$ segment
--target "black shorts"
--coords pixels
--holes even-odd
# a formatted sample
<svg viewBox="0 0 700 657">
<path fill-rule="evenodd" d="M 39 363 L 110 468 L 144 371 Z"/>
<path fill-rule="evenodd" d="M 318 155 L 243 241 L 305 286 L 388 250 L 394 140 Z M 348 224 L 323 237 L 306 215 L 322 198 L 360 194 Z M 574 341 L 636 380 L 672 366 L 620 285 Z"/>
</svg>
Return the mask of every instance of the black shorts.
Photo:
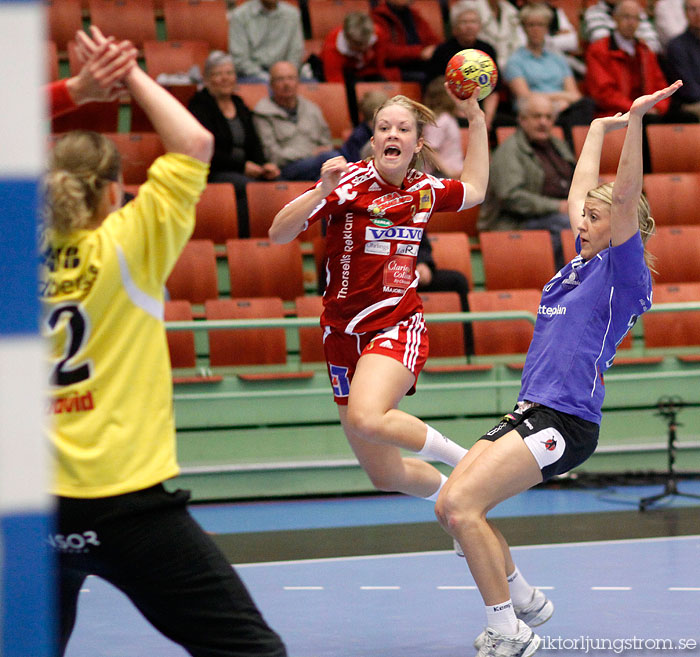
<svg viewBox="0 0 700 657">
<path fill-rule="evenodd" d="M 570 414 L 564 413 L 542 405 L 535 405 L 523 411 L 517 405 L 512 413 L 505 415 L 499 424 L 479 439 L 494 441 L 513 430 L 519 433 L 540 467 L 544 481 L 573 469 L 588 459 L 597 447 L 599 432 L 599 425 Z"/>
<path fill-rule="evenodd" d="M 198 657 L 286 657 L 286 650 L 278 635 L 268 626 L 238 575 L 214 543 L 187 511 L 186 505 L 189 495 L 186 491 L 167 492 L 161 484 L 147 489 L 113 497 L 93 499 L 58 498 L 57 531 L 49 539 L 58 555 L 60 607 L 60 655 L 64 651 L 75 621 L 78 595 L 85 577 L 90 574 L 98 575 L 124 592 L 147 619 L 164 635 L 183 646 L 189 654 Z"/>
</svg>

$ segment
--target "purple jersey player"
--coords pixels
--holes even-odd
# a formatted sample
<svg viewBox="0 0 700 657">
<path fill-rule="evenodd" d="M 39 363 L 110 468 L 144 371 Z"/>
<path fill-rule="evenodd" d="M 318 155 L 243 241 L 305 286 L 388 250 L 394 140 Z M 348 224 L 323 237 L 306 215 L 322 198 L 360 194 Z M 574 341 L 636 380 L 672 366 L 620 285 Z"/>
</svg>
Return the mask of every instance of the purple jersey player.
<svg viewBox="0 0 700 657">
<path fill-rule="evenodd" d="M 576 238 L 578 255 L 544 286 L 532 342 L 526 358 L 517 406 L 475 444 L 456 467 L 438 498 L 436 512 L 443 527 L 459 541 L 486 607 L 487 627 L 477 638 L 478 657 L 530 656 L 538 649 L 541 639 L 529 628 L 548 621 L 554 606 L 542 592 L 530 586 L 516 567 L 505 539 L 485 516 L 497 504 L 541 482 L 578 466 L 596 450 L 604 393 L 604 372 L 612 364 L 617 347 L 636 320 L 651 305 L 652 287 L 646 243 L 655 226 L 642 191 L 642 116 L 682 86 L 680 81 L 664 89 L 636 99 L 627 113 L 593 120 L 576 167 L 568 199 L 569 216 Z M 600 158 L 605 132 L 626 127 L 627 131 L 614 183 L 598 185 Z"/>
</svg>

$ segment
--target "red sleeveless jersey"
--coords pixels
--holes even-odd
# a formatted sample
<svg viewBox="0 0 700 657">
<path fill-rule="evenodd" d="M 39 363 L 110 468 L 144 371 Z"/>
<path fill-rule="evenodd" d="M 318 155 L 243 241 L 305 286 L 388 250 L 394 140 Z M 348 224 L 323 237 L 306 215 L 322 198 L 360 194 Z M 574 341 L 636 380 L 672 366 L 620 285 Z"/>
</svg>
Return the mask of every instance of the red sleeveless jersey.
<svg viewBox="0 0 700 657">
<path fill-rule="evenodd" d="M 418 281 L 415 267 L 419 244 L 432 213 L 436 211 L 457 211 L 465 208 L 465 185 L 457 180 L 442 180 L 415 170 L 409 170 L 400 188 L 383 181 L 372 161 L 349 163 L 349 170 L 340 180 L 336 188 L 312 211 L 308 224 L 324 219 L 327 223 L 326 254 L 326 288 L 321 323 L 349 333 L 359 333 L 390 327 L 423 308 L 416 290 Z"/>
</svg>

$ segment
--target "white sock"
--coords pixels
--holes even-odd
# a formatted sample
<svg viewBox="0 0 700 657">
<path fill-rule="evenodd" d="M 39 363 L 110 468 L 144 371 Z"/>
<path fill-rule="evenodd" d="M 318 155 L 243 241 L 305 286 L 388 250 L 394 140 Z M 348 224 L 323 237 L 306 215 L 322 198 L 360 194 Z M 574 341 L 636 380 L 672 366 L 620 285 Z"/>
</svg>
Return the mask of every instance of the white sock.
<svg viewBox="0 0 700 657">
<path fill-rule="evenodd" d="M 441 479 L 438 489 L 431 495 L 422 499 L 429 501 L 436 502 L 439 494 L 442 488 L 447 480 L 447 478 L 444 474 L 440 473 Z"/>
<path fill-rule="evenodd" d="M 425 442 L 423 448 L 417 453 L 427 458 L 445 463 L 453 467 L 457 465 L 467 452 L 468 450 L 449 439 L 427 424 L 427 432 Z"/>
<path fill-rule="evenodd" d="M 518 627 L 517 619 L 514 610 L 512 601 L 510 599 L 502 603 L 495 605 L 486 605 L 487 628 L 488 627 L 503 635 L 517 635 Z"/>
<path fill-rule="evenodd" d="M 534 593 L 534 587 L 527 582 L 520 572 L 517 566 L 516 567 L 512 574 L 507 577 L 511 599 L 514 605 L 520 608 L 525 606 L 532 601 Z"/>
</svg>

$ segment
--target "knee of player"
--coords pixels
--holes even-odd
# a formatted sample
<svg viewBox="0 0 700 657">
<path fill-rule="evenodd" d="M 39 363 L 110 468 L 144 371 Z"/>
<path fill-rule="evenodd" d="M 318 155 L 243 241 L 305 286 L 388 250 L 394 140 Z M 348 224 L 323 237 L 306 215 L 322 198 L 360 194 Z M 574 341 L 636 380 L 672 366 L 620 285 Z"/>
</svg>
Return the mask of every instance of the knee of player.
<svg viewBox="0 0 700 657">
<path fill-rule="evenodd" d="M 439 496 L 435 506 L 435 513 L 441 525 L 450 533 L 457 529 L 466 529 L 479 521 L 483 516 L 474 505 L 470 504 L 463 494 L 460 494 L 458 487 L 452 486 L 442 491 Z"/>
<path fill-rule="evenodd" d="M 375 440 L 381 423 L 382 415 L 360 406 L 349 404 L 347 418 L 349 428 L 356 434 L 367 440 L 371 441 Z"/>
</svg>

